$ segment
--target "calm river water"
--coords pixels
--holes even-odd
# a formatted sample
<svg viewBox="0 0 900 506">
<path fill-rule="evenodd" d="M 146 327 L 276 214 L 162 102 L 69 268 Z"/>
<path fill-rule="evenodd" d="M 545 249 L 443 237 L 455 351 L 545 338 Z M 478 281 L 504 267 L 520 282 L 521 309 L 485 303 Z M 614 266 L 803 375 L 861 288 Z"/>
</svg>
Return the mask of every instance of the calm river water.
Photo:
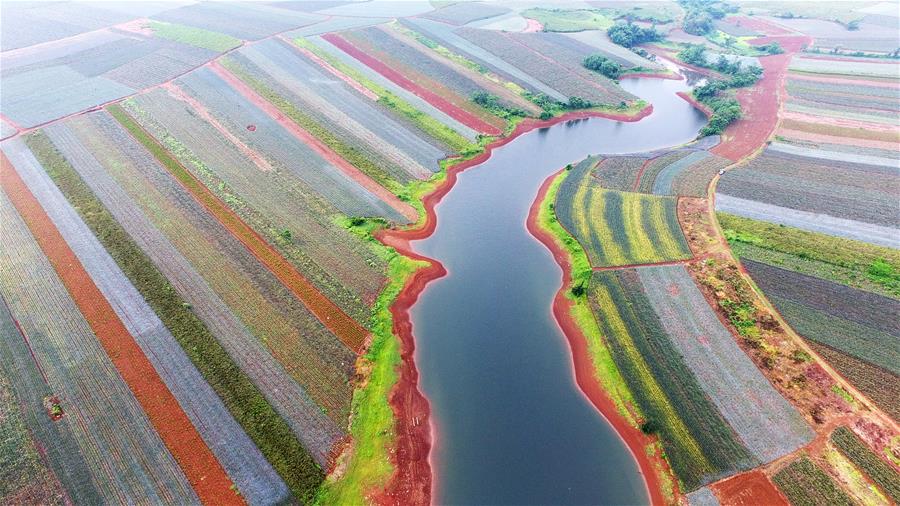
<svg viewBox="0 0 900 506">
<path fill-rule="evenodd" d="M 435 504 L 639 504 L 649 502 L 637 465 L 624 443 L 580 391 L 574 380 L 570 349 L 551 313 L 551 302 L 561 283 L 561 271 L 548 250 L 526 231 L 526 216 L 541 183 L 552 173 L 591 154 L 636 152 L 680 144 L 693 140 L 706 118 L 674 93 L 689 89 L 685 81 L 650 79 L 624 79 L 621 86 L 653 104 L 654 113 L 635 124 L 596 118 L 571 122 L 531 132 L 494 151 L 489 160 L 460 174 L 457 184 L 437 207 L 437 229 L 431 237 L 414 243 L 415 250 L 443 263 L 450 275 L 430 284 L 411 311 L 417 350 L 415 356 L 423 390 L 431 405 L 436 438 L 432 452 Z"/>
</svg>

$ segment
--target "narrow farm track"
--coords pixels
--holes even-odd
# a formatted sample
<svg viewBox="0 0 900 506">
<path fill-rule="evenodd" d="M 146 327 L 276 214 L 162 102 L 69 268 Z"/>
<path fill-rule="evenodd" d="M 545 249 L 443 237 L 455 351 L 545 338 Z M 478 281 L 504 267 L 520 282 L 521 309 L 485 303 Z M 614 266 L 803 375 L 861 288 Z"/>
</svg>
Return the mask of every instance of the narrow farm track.
<svg viewBox="0 0 900 506">
<path fill-rule="evenodd" d="M 288 118 L 275 106 L 259 95 L 250 87 L 218 63 L 214 62 L 208 65 L 210 69 L 244 97 L 262 110 L 301 142 L 309 147 L 364 188 L 382 200 L 411 222 L 416 221 L 417 214 L 415 209 L 410 205 L 402 201 L 395 195 L 365 174 L 335 152 L 311 133 L 305 130 Z"/>
<path fill-rule="evenodd" d="M 109 110 L 135 138 L 139 142 L 144 145 L 187 191 L 264 265 L 330 330 L 350 349 L 358 353 L 362 348 L 369 331 L 354 320 L 323 294 L 270 245 L 177 160 L 142 127 L 121 108 Z"/>
<path fill-rule="evenodd" d="M 245 504 L 242 498 L 231 489 L 232 483 L 225 472 L 149 361 L 54 225 L 4 154 L 0 154 L 0 185 L 9 197 L 54 268 L 114 365 L 142 407 L 161 438 L 178 463 L 200 499 L 206 504 Z"/>
<path fill-rule="evenodd" d="M 759 59 L 764 71 L 763 76 L 755 86 L 738 90 L 737 97 L 743 111 L 743 116 L 727 127 L 722 137 L 722 143 L 710 150 L 710 152 L 737 162 L 751 155 L 763 146 L 778 126 L 780 109 L 786 95 L 785 84 L 788 67 L 794 54 L 810 43 L 811 39 L 805 36 L 771 36 L 751 40 L 752 44 L 760 45 L 778 41 L 786 51 L 782 54 L 765 56 Z"/>
<path fill-rule="evenodd" d="M 423 88 L 407 78 L 358 48 L 350 42 L 337 34 L 330 33 L 322 36 L 322 38 L 353 57 L 399 86 L 415 94 L 443 112 L 467 126 L 479 132 L 490 135 L 498 135 L 502 133 L 499 129 L 463 110 L 431 91 Z"/>
</svg>

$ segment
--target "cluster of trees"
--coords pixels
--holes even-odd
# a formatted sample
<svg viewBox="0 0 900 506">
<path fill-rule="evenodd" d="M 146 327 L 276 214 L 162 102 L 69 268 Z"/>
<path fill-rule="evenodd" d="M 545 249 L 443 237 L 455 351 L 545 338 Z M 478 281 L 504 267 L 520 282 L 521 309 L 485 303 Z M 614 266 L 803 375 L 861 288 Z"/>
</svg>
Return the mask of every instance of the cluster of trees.
<svg viewBox="0 0 900 506">
<path fill-rule="evenodd" d="M 714 29 L 715 20 L 723 18 L 727 13 L 733 13 L 738 11 L 738 7 L 719 0 L 677 0 L 685 12 L 682 28 L 686 33 L 697 35 L 705 35 Z"/>
<path fill-rule="evenodd" d="M 593 54 L 583 59 L 583 66 L 588 69 L 599 73 L 611 79 L 618 79 L 624 70 L 620 64 L 600 54 Z"/>
<path fill-rule="evenodd" d="M 567 102 L 560 102 L 542 93 L 535 93 L 527 92 L 523 95 L 529 100 L 544 109 L 539 118 L 543 120 L 550 119 L 554 114 L 560 111 L 586 109 L 594 107 L 597 105 L 588 100 L 576 96 L 570 97 Z M 619 107 L 627 107 L 626 103 L 622 102 Z"/>
<path fill-rule="evenodd" d="M 653 27 L 646 28 L 635 24 L 631 22 L 617 23 L 608 29 L 607 33 L 611 41 L 616 44 L 629 48 L 643 43 L 657 41 L 662 39 L 662 35 Z"/>
<path fill-rule="evenodd" d="M 750 86 L 756 83 L 762 75 L 762 68 L 755 65 L 744 67 L 739 59 L 730 60 L 721 54 L 714 64 L 709 64 L 706 59 L 705 48 L 701 45 L 692 45 L 677 54 L 681 60 L 695 65 L 713 69 L 727 76 L 727 79 L 719 79 L 711 80 L 702 86 L 696 88 L 693 93 L 696 99 L 711 109 L 713 114 L 709 122 L 701 131 L 701 135 L 712 135 L 722 133 L 729 124 L 741 117 L 742 113 L 741 107 L 738 101 L 732 97 L 723 96 L 719 93 L 725 90 Z"/>
</svg>

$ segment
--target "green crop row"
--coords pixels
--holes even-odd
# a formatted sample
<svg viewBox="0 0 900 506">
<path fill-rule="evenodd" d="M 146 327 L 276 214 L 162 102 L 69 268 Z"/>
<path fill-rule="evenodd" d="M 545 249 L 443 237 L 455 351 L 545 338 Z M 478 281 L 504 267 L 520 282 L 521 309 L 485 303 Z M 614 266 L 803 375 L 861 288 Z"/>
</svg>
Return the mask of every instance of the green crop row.
<svg viewBox="0 0 900 506">
<path fill-rule="evenodd" d="M 205 30 L 200 28 L 170 23 L 151 20 L 149 26 L 155 36 L 198 47 L 207 49 L 218 52 L 223 52 L 241 45 L 241 40 L 221 33 Z"/>
<path fill-rule="evenodd" d="M 831 442 L 856 466 L 866 474 L 896 503 L 900 503 L 900 474 L 891 466 L 880 458 L 857 436 L 848 427 L 842 426 L 835 429 L 831 436 Z"/>
<path fill-rule="evenodd" d="M 645 418 L 642 428 L 647 432 L 659 433 L 667 457 L 684 490 L 692 490 L 721 476 L 752 467 L 757 463 L 704 392 L 670 340 L 651 304 L 644 294 L 639 277 L 634 270 L 594 272 L 589 292 L 592 308 L 612 351 L 613 357 Z"/>
<path fill-rule="evenodd" d="M 322 470 L 298 440 L 284 420 L 278 415 L 255 385 L 240 369 L 199 318 L 193 313 L 159 270 L 91 191 L 87 185 L 43 133 L 36 133 L 26 137 L 26 142 L 54 182 L 94 234 L 179 343 L 191 361 L 222 400 L 226 407 L 297 497 L 305 501 L 311 498 L 324 478 Z"/>
<path fill-rule="evenodd" d="M 854 503 L 821 468 L 804 456 L 789 465 L 774 475 L 773 480 L 777 486 L 794 506 L 818 506 L 822 505 L 837 506 L 852 506 Z"/>
<path fill-rule="evenodd" d="M 717 218 L 731 246 L 739 257 L 746 258 L 869 291 L 900 299 L 900 251 L 891 248 L 799 229 L 719 212 Z"/>
<path fill-rule="evenodd" d="M 378 102 L 387 108 L 410 122 L 427 135 L 446 146 L 449 150 L 461 154 L 470 154 L 481 149 L 478 146 L 469 141 L 454 130 L 422 112 L 354 69 L 315 45 L 302 38 L 293 40 L 297 46 L 309 50 L 341 72 L 367 88 L 379 96 Z"/>
<path fill-rule="evenodd" d="M 594 267 L 654 263 L 690 258 L 691 253 L 677 219 L 675 198 L 601 189 L 588 171 L 579 171 L 582 180 L 574 179 L 567 183 L 557 202 L 559 206 L 561 223 L 584 245 Z"/>
</svg>

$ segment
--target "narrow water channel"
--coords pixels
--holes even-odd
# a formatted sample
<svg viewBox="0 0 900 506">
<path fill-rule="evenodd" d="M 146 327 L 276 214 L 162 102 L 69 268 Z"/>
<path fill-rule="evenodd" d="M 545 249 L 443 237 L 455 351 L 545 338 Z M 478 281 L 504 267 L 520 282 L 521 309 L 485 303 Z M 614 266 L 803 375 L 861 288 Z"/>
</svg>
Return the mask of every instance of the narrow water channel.
<svg viewBox="0 0 900 506">
<path fill-rule="evenodd" d="M 457 184 L 437 207 L 437 229 L 431 237 L 414 243 L 415 251 L 442 262 L 450 274 L 430 284 L 411 311 L 422 390 L 430 401 L 436 436 L 431 458 L 434 472 L 434 503 L 439 504 L 643 504 L 649 502 L 637 465 L 624 443 L 580 391 L 575 382 L 569 346 L 551 314 L 551 302 L 561 283 L 561 271 L 548 250 L 529 234 L 525 226 L 528 211 L 541 183 L 553 172 L 590 154 L 637 152 L 681 144 L 692 140 L 705 122 L 704 116 L 675 94 L 689 88 L 684 80 L 631 79 L 622 81 L 622 87 L 653 104 L 654 112 L 636 124 L 596 118 L 570 122 L 526 134 L 496 150 L 489 160 L 460 174 Z"/>
</svg>

